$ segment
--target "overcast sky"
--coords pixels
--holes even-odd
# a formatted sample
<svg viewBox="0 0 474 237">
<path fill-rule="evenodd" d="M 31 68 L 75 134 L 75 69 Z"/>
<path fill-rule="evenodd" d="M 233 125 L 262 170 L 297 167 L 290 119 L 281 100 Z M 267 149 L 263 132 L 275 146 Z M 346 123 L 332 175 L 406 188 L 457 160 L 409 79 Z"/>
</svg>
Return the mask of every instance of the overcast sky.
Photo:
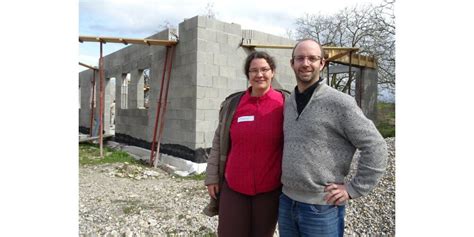
<svg viewBox="0 0 474 237">
<path fill-rule="evenodd" d="M 350 0 L 301 0 L 295 1 L 243 0 L 236 1 L 225 0 L 106 0 L 79 0 L 79 35 L 139 38 L 144 38 L 152 35 L 164 29 L 163 27 L 167 22 L 176 27 L 186 18 L 191 18 L 197 15 L 206 15 L 208 5 L 212 6 L 217 19 L 226 22 L 239 24 L 244 29 L 253 29 L 281 36 L 286 36 L 287 29 L 293 29 L 296 18 L 309 14 L 332 14 L 347 7 L 370 4 L 379 4 L 383 0 L 362 0 L 358 1 Z M 79 44 L 79 61 L 91 65 L 97 65 L 99 54 L 99 44 L 91 42 Z M 111 44 L 103 45 L 104 56 L 125 47 L 123 44 Z M 80 66 L 79 71 L 87 69 Z"/>
</svg>

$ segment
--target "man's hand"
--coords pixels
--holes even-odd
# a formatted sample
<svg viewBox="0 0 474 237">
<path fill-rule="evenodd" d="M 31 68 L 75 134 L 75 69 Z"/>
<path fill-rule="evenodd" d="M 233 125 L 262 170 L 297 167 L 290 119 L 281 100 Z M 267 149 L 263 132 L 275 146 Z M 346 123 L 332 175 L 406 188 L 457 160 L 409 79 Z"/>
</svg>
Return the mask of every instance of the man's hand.
<svg viewBox="0 0 474 237">
<path fill-rule="evenodd" d="M 207 186 L 208 192 L 209 194 L 212 198 L 217 199 L 217 196 L 219 192 L 219 188 L 218 184 L 210 184 Z"/>
<path fill-rule="evenodd" d="M 342 184 L 330 184 L 328 185 L 327 185 L 324 191 L 328 193 L 324 198 L 324 199 L 327 203 L 331 205 L 331 204 L 338 205 L 350 199 L 350 197 L 347 191 L 345 186 Z"/>
</svg>

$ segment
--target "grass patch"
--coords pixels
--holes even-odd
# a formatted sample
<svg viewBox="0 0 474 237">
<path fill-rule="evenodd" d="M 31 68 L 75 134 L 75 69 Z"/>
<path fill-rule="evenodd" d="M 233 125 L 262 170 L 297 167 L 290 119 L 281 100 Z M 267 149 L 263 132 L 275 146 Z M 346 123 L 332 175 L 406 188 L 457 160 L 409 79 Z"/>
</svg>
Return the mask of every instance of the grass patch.
<svg viewBox="0 0 474 237">
<path fill-rule="evenodd" d="M 137 212 L 136 207 L 132 206 L 125 206 L 127 207 L 123 207 L 122 210 L 124 214 L 138 213 Z"/>
<path fill-rule="evenodd" d="M 121 151 L 117 151 L 112 149 L 108 147 L 103 147 L 103 151 L 104 157 L 100 159 L 100 150 L 99 145 L 95 144 L 87 143 L 80 143 L 79 146 L 79 165 L 92 165 L 96 164 L 115 163 L 120 163 L 127 162 L 133 164 L 140 164 L 140 162 L 135 159 L 125 152 Z"/>
<path fill-rule="evenodd" d="M 396 104 L 392 103 L 379 102 L 378 104 L 377 102 L 377 122 L 376 126 L 377 128 L 384 138 L 389 137 L 395 137 L 395 105 Z"/>
<path fill-rule="evenodd" d="M 182 179 L 191 180 L 195 180 L 200 181 L 205 180 L 206 176 L 206 173 L 204 172 L 200 174 L 191 175 L 187 176 L 176 176 Z"/>
</svg>

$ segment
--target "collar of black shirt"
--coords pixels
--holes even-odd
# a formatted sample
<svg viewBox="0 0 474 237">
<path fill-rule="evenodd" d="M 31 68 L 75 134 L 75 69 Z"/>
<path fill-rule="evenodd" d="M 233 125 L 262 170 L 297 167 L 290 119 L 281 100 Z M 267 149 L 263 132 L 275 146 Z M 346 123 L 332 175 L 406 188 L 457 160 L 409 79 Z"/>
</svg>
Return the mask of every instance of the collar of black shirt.
<svg viewBox="0 0 474 237">
<path fill-rule="evenodd" d="M 309 101 L 315 90 L 322 80 L 322 78 L 319 79 L 319 80 L 304 91 L 301 93 L 299 93 L 297 87 L 295 87 L 295 97 L 297 108 L 298 116 L 297 120 L 299 117 L 299 116 Z"/>
<path fill-rule="evenodd" d="M 320 79 L 315 83 L 306 89 L 306 90 L 301 93 L 298 90 L 296 85 L 295 89 L 295 95 L 298 97 L 311 97 L 313 93 L 317 87 L 323 80 L 324 79 L 320 77 Z"/>
</svg>

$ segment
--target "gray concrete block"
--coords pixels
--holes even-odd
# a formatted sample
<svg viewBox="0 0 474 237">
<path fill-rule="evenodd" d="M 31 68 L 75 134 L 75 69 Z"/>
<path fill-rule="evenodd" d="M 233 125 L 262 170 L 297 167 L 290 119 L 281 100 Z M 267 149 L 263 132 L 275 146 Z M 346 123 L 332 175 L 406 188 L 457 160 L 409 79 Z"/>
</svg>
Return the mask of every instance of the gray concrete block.
<svg viewBox="0 0 474 237">
<path fill-rule="evenodd" d="M 197 131 L 196 133 L 196 137 L 195 142 L 201 145 L 204 144 L 204 132 Z"/>
<path fill-rule="evenodd" d="M 222 101 L 214 99 L 205 98 L 203 99 L 198 99 L 196 102 L 196 109 L 215 109 L 220 107 L 220 102 Z"/>
<path fill-rule="evenodd" d="M 199 51 L 210 52 L 218 52 L 219 50 L 219 45 L 217 42 L 209 41 L 202 39 L 197 39 L 197 48 Z"/>
<path fill-rule="evenodd" d="M 192 51 L 192 52 L 181 55 L 180 54 L 179 60 L 175 60 L 180 63 L 177 65 L 183 65 L 185 66 L 179 69 L 184 69 L 188 68 L 194 64 L 196 64 L 198 60 L 197 55 L 198 54 L 194 51 Z M 177 69 L 179 68 L 175 67 L 173 68 Z"/>
<path fill-rule="evenodd" d="M 194 119 L 194 110 L 188 109 L 181 109 L 179 110 L 170 110 L 168 114 L 167 112 L 167 117 L 170 119 L 179 119 L 190 120 Z"/>
<path fill-rule="evenodd" d="M 242 42 L 242 38 L 238 35 L 229 35 L 227 39 L 227 44 L 232 48 L 240 48 L 240 46 Z"/>
<path fill-rule="evenodd" d="M 195 99 L 193 98 L 188 98 L 184 97 L 182 98 L 178 98 L 170 100 L 169 99 L 170 104 L 170 108 L 171 106 L 177 109 L 191 109 L 195 108 Z"/>
<path fill-rule="evenodd" d="M 207 98 L 216 99 L 214 98 L 219 98 L 219 93 L 217 89 L 213 88 L 207 88 L 205 91 L 205 97 Z"/>
<path fill-rule="evenodd" d="M 220 31 L 224 31 L 225 29 L 225 24 L 229 24 L 218 20 L 214 18 L 210 18 L 206 16 L 199 16 L 198 19 L 198 27 L 201 28 L 208 29 L 212 29 Z"/>
<path fill-rule="evenodd" d="M 198 28 L 197 37 L 198 39 L 202 39 L 208 41 L 215 42 L 217 38 L 215 30 L 205 29 Z"/>
<path fill-rule="evenodd" d="M 216 65 L 212 63 L 206 64 L 202 64 L 198 63 L 198 75 L 211 76 L 215 76 L 219 75 L 220 70 L 220 66 Z M 199 69 L 203 69 L 202 74 L 199 71 Z"/>
<path fill-rule="evenodd" d="M 142 116 L 144 117 L 139 117 L 138 120 L 138 124 L 142 126 L 147 127 L 149 125 L 149 121 L 150 121 L 148 116 Z"/>
<path fill-rule="evenodd" d="M 187 30 L 183 31 L 180 31 L 180 43 L 183 42 L 188 42 L 192 40 L 197 38 L 198 30 L 198 28 L 194 28 L 192 29 Z"/>
<path fill-rule="evenodd" d="M 239 50 L 242 50 L 239 44 L 240 43 L 237 43 L 233 45 L 227 44 L 229 43 L 223 44 L 219 43 L 219 53 L 222 54 L 233 55 L 237 55 Z"/>
<path fill-rule="evenodd" d="M 188 30 L 195 29 L 198 25 L 198 20 L 199 16 L 196 16 L 188 19 L 186 19 L 181 23 L 179 25 L 180 30 L 179 31 L 181 35 L 181 26 L 182 28 L 182 25 L 184 30 Z"/>
<path fill-rule="evenodd" d="M 138 60 L 137 65 L 138 68 L 144 70 L 142 69 L 150 68 L 151 64 L 151 56 L 152 58 L 151 54 L 149 55 L 148 55 L 144 57 L 142 57 Z"/>
<path fill-rule="evenodd" d="M 217 127 L 217 123 L 215 128 L 211 128 L 212 131 L 209 131 L 205 132 L 204 137 L 204 144 L 205 145 L 201 146 L 205 148 L 212 147 L 212 142 L 214 138 L 215 133 L 214 132 Z"/>
<path fill-rule="evenodd" d="M 240 25 L 235 23 L 230 23 L 232 24 L 225 24 L 224 27 L 224 31 L 230 34 L 239 35 L 240 37 L 241 33 L 241 27 Z"/>
<path fill-rule="evenodd" d="M 214 122 L 218 121 L 219 113 L 219 107 L 218 107 L 214 109 L 203 109 L 199 111 L 205 116 L 200 120 L 210 121 Z M 218 99 L 217 99 L 215 100 L 222 101 Z"/>
<path fill-rule="evenodd" d="M 217 20 L 212 21 L 214 22 L 212 28 L 216 30 L 217 31 L 225 31 L 225 24 L 227 24 L 227 23 Z"/>
<path fill-rule="evenodd" d="M 202 63 L 206 63 L 211 64 L 213 63 L 213 59 L 214 55 L 212 52 L 197 52 L 197 62 Z"/>
<path fill-rule="evenodd" d="M 233 79 L 227 78 L 228 82 L 227 83 L 229 88 L 240 91 L 241 90 L 245 90 L 247 89 L 249 85 L 248 86 L 248 81 L 243 79 Z"/>
<path fill-rule="evenodd" d="M 361 75 L 360 81 L 363 92 L 361 96 L 361 108 L 365 115 L 375 123 L 376 122 L 376 118 L 377 106 L 376 108 L 377 101 L 378 87 L 377 85 L 378 81 L 377 74 L 377 70 L 366 68 L 361 69 Z"/>
<path fill-rule="evenodd" d="M 173 98 L 192 98 L 196 97 L 196 88 L 193 86 L 185 85 L 178 88 L 176 88 L 176 90 L 168 92 L 171 93 L 173 96 Z M 169 96 L 171 96 L 170 94 Z"/>
<path fill-rule="evenodd" d="M 206 87 L 211 87 L 213 86 L 213 82 L 212 75 L 205 75 L 204 76 L 205 72 L 200 72 L 198 73 L 197 86 Z"/>
<path fill-rule="evenodd" d="M 202 28 L 210 28 L 208 22 L 208 17 L 204 16 L 200 15 L 202 16 L 196 16 L 196 19 L 197 27 Z"/>
<path fill-rule="evenodd" d="M 214 126 L 214 121 L 210 121 L 196 120 L 196 131 L 205 133 L 203 132 L 210 131 Z"/>
<path fill-rule="evenodd" d="M 229 65 L 227 59 L 228 61 L 229 56 L 224 54 L 216 53 L 214 55 L 214 59 L 213 64 L 221 66 L 227 66 Z"/>
<path fill-rule="evenodd" d="M 197 86 L 196 94 L 196 98 L 199 99 L 206 98 L 207 87 L 199 86 Z"/>
<path fill-rule="evenodd" d="M 227 79 L 226 77 L 218 76 L 214 76 L 212 77 L 213 83 L 213 87 L 217 89 L 227 89 Z"/>
<path fill-rule="evenodd" d="M 180 40 L 180 42 L 176 49 L 176 54 L 179 55 L 185 54 L 193 52 L 195 53 L 197 51 L 198 43 L 198 39 L 196 38 L 192 38 L 194 39 L 189 39 L 188 41 L 182 42 Z"/>
<path fill-rule="evenodd" d="M 228 66 L 219 66 L 219 76 L 226 77 L 234 78 L 236 76 L 236 72 L 235 68 Z"/>
<path fill-rule="evenodd" d="M 224 33 L 220 32 L 219 31 L 216 35 L 216 42 L 221 44 L 225 44 L 228 43 L 229 34 Z"/>
</svg>

